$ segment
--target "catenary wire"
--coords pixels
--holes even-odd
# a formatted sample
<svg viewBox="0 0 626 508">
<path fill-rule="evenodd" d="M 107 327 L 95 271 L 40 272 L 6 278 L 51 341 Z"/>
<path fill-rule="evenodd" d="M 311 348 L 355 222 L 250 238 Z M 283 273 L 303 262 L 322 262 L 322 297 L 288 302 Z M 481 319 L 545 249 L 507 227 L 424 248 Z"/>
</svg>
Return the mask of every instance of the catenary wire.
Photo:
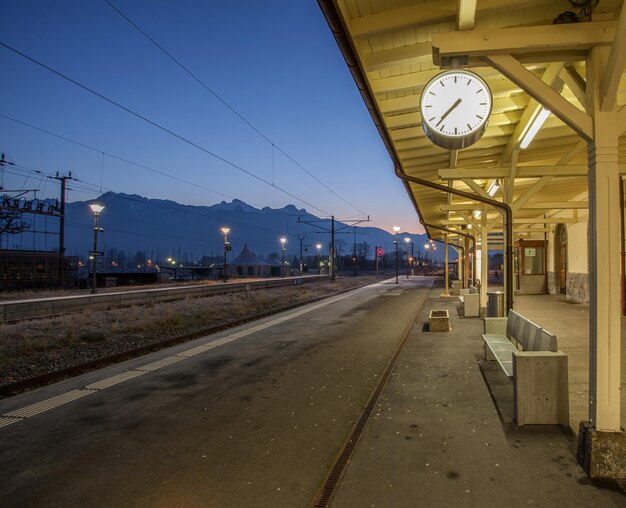
<svg viewBox="0 0 626 508">
<path fill-rule="evenodd" d="M 207 149 L 183 136 L 135 111 L 81 83 L 22 52 L 3 42 L 0 42 L 1 46 L 64 79 L 92 94 L 134 116 L 162 131 L 199 150 L 233 168 L 238 170 L 263 183 L 274 188 L 295 199 L 326 215 L 330 215 L 328 212 L 312 204 L 281 187 L 273 184 L 267 180 L 223 157 Z"/>
<path fill-rule="evenodd" d="M 180 68 L 240 119 L 252 129 L 261 137 L 293 163 L 330 192 L 331 193 L 362 214 L 367 214 L 337 193 L 325 183 L 308 170 L 284 150 L 270 139 L 259 129 L 228 103 L 189 69 L 146 32 L 134 22 L 115 5 L 108 0 L 104 0 L 108 5 L 170 59 Z"/>
</svg>

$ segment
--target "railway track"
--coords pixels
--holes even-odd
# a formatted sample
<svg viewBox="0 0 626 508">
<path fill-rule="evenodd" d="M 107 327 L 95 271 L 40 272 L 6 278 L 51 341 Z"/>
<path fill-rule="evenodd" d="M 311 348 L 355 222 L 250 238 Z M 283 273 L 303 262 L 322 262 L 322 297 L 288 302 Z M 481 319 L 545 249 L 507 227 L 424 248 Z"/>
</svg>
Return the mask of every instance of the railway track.
<svg viewBox="0 0 626 508">
<path fill-rule="evenodd" d="M 297 303 L 287 304 L 279 308 L 264 312 L 253 314 L 234 320 L 228 321 L 206 328 L 147 345 L 117 353 L 79 364 L 0 386 L 0 397 L 6 397 L 47 385 L 113 364 L 137 357 L 195 339 L 286 311 L 295 308 L 310 304 L 370 285 L 380 281 L 370 281 L 370 282 L 356 286 L 339 290 L 329 294 L 317 296 Z"/>
</svg>

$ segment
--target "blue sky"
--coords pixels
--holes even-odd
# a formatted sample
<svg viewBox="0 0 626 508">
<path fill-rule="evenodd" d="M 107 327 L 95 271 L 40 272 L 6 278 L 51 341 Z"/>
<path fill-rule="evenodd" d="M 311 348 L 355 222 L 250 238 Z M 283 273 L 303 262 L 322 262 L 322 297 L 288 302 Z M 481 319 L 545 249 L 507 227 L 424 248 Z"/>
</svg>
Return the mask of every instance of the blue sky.
<svg viewBox="0 0 626 508">
<path fill-rule="evenodd" d="M 4 170 L 3 188 L 39 188 L 38 197 L 59 196 L 56 183 L 26 170 L 37 170 L 46 174 L 71 171 L 81 180 L 70 185 L 69 201 L 92 199 L 102 191 L 111 190 L 205 206 L 236 197 L 255 206 L 281 207 L 291 203 L 319 216 L 333 213 L 338 218 L 361 218 L 363 213 L 371 215 L 372 225 L 388 230 L 396 223 L 410 233 L 422 232 L 419 220 L 401 183 L 394 175 L 390 160 L 315 0 L 233 1 L 228 2 L 144 0 L 110 0 L 114 4 L 277 146 L 267 141 L 182 70 L 102 0 L 84 1 L 2 0 L 3 29 L 0 41 L 85 85 L 254 175 L 249 175 L 89 93 L 1 46 L 3 78 L 0 82 L 0 113 L 97 149 L 93 151 L 43 133 L 0 116 L 0 149 L 18 166 Z M 113 155 L 186 180 L 190 185 L 118 160 Z M 299 201 L 258 179 L 267 180 L 305 201 Z M 280 149 L 315 176 L 315 180 L 281 153 Z"/>
</svg>

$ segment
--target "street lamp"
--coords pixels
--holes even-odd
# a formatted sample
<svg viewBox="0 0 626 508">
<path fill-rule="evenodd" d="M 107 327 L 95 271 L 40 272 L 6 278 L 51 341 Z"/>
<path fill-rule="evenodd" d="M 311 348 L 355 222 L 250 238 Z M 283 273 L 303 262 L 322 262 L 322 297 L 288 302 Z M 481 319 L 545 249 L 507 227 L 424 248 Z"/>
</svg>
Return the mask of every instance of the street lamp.
<svg viewBox="0 0 626 508">
<path fill-rule="evenodd" d="M 223 271 L 223 282 L 226 283 L 227 281 L 227 270 L 228 266 L 227 261 L 227 252 L 231 250 L 232 248 L 228 239 L 228 235 L 230 231 L 230 227 L 221 227 L 221 231 L 224 236 L 224 248 Z"/>
<path fill-rule="evenodd" d="M 317 258 L 319 274 L 321 275 L 321 265 L 320 252 L 323 244 L 319 243 L 317 245 L 316 243 L 317 254 Z"/>
<path fill-rule="evenodd" d="M 404 238 L 406 249 L 406 272 L 407 280 L 409 277 L 409 253 L 408 248 L 410 241 L 410 237 L 406 237 Z"/>
<path fill-rule="evenodd" d="M 399 283 L 398 278 L 399 262 L 398 249 L 399 249 L 398 244 L 398 235 L 400 230 L 400 226 L 393 226 L 393 229 L 395 233 L 396 237 L 395 241 L 394 242 L 395 246 L 396 276 L 396 284 L 398 284 Z"/>
<path fill-rule="evenodd" d="M 286 237 L 281 237 L 280 240 L 282 253 L 281 260 L 281 277 L 285 276 L 284 272 L 285 258 L 285 249 L 286 251 L 285 245 L 287 241 Z"/>
<path fill-rule="evenodd" d="M 98 226 L 99 218 L 99 214 L 103 211 L 105 207 L 94 203 L 94 204 L 89 205 L 94 215 L 94 232 L 93 249 L 91 255 L 93 260 L 92 277 L 92 286 L 91 293 L 97 293 L 97 257 L 102 254 L 97 251 L 97 237 L 99 231 L 105 231 Z"/>
</svg>

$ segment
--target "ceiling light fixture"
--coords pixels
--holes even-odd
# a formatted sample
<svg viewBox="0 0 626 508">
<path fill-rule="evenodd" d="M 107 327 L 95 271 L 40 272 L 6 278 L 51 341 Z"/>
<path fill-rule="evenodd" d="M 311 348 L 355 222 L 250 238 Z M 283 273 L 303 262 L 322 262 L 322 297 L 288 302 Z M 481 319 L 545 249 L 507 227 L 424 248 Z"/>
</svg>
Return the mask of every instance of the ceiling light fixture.
<svg viewBox="0 0 626 508">
<path fill-rule="evenodd" d="M 543 107 L 541 108 L 532 121 L 529 126 L 525 133 L 521 139 L 520 145 L 520 149 L 524 149 L 527 148 L 543 125 L 551 112 Z"/>
</svg>

